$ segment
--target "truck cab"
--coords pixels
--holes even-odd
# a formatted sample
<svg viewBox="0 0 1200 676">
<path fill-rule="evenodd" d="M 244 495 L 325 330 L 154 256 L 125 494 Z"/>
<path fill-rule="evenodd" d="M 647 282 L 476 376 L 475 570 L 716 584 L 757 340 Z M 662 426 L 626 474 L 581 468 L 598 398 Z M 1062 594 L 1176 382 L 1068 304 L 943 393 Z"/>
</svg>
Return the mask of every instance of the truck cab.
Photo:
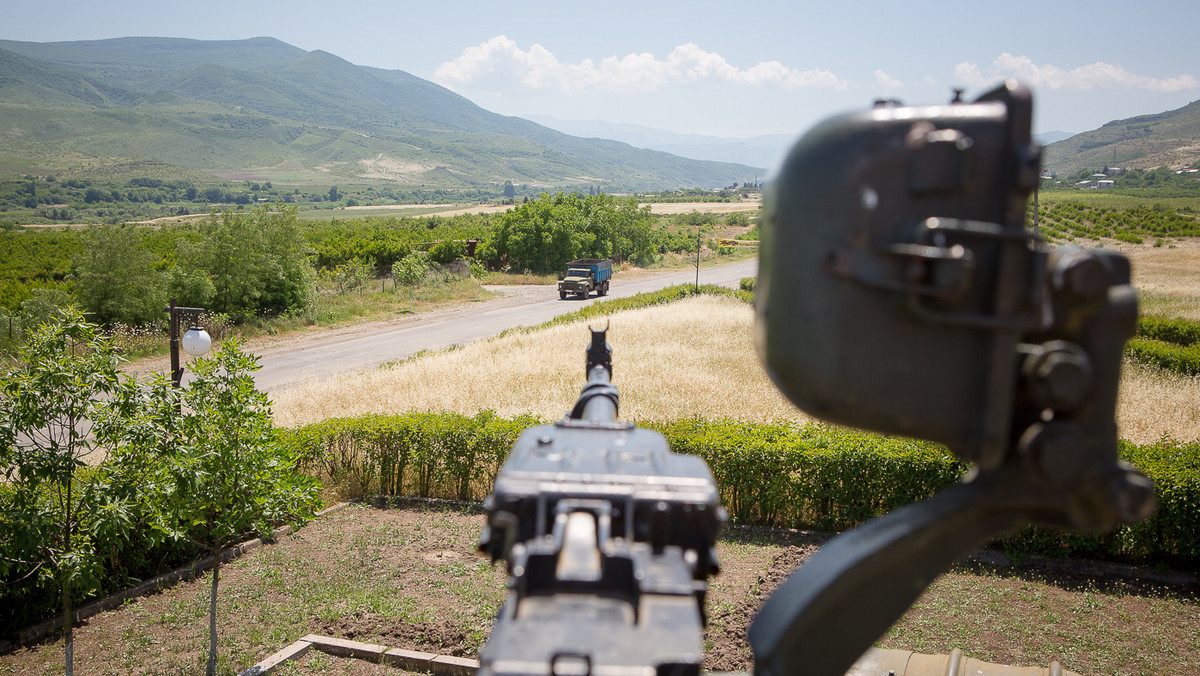
<svg viewBox="0 0 1200 676">
<path fill-rule="evenodd" d="M 607 294 L 612 273 L 611 261 L 604 259 L 579 259 L 568 263 L 566 275 L 558 284 L 559 299 L 564 299 L 569 295 L 575 295 L 581 298 L 586 299 L 594 289 L 599 297 Z"/>
</svg>

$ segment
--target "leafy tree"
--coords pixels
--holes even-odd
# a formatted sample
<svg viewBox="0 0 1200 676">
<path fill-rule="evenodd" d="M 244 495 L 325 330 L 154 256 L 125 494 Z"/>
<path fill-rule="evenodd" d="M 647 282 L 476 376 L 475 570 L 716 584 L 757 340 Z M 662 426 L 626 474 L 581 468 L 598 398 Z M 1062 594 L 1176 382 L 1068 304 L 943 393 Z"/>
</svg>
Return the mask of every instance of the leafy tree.
<svg viewBox="0 0 1200 676">
<path fill-rule="evenodd" d="M 180 267 L 186 275 L 207 277 L 212 283 L 212 296 L 205 300 L 188 298 L 190 302 L 244 321 L 261 313 L 274 313 L 304 309 L 311 301 L 315 273 L 308 261 L 309 246 L 302 235 L 295 206 L 277 205 L 274 209 L 261 208 L 241 213 L 226 212 L 207 221 L 200 226 L 201 242 L 183 242 Z M 198 283 L 194 288 L 203 291 L 205 286 Z"/>
<path fill-rule="evenodd" d="M 560 192 L 554 195 L 547 193 L 505 213 L 489 235 L 477 255 L 494 263 L 507 263 L 514 268 L 544 273 L 559 271 L 568 261 L 582 257 L 611 258 L 641 262 L 652 260 L 655 253 L 655 243 L 651 227 L 652 217 L 648 209 L 639 209 L 634 198 L 620 199 L 604 194 L 591 196 L 569 195 Z"/>
<path fill-rule="evenodd" d="M 77 297 L 84 310 L 90 312 L 101 323 L 120 322 L 131 325 L 146 323 L 162 316 L 162 310 L 166 302 L 166 276 L 154 268 L 159 258 L 147 248 L 138 230 L 132 227 L 112 226 L 93 226 L 84 233 L 82 247 L 74 259 L 74 275 Z"/>
<path fill-rule="evenodd" d="M 429 259 L 434 263 L 445 266 L 450 264 L 462 258 L 466 257 L 467 247 L 467 243 L 462 241 L 452 240 L 443 240 L 432 247 L 429 252 Z"/>
<path fill-rule="evenodd" d="M 98 473 L 85 466 L 85 461 L 104 455 L 114 438 L 110 402 L 121 388 L 116 351 L 94 324 L 87 323 L 78 312 L 67 313 L 33 331 L 20 353 L 21 364 L 0 375 L 0 481 L 9 489 L 0 492 L 0 581 L 33 576 L 58 590 L 65 629 L 65 671 L 73 675 L 73 632 L 74 598 L 97 588 L 102 559 L 92 539 L 102 520 L 119 516 L 96 508 Z"/>
<path fill-rule="evenodd" d="M 215 674 L 217 654 L 216 612 L 221 566 L 221 551 L 258 533 L 269 533 L 276 524 L 288 523 L 298 524 L 312 517 L 318 502 L 316 480 L 294 471 L 295 461 L 277 440 L 266 395 L 256 389 L 252 374 L 258 369 L 257 358 L 241 351 L 236 341 L 225 341 L 211 357 L 194 359 L 189 365 L 194 377 L 182 396 L 182 412 L 173 428 L 168 423 L 149 426 L 160 433 L 142 436 L 142 445 L 166 453 L 169 492 L 163 510 L 170 516 L 164 521 L 176 523 L 179 533 L 214 558 L 210 592 L 208 674 Z"/>
<path fill-rule="evenodd" d="M 515 196 L 515 187 L 511 180 L 506 180 L 503 187 L 503 193 L 505 198 L 512 200 Z"/>
<path fill-rule="evenodd" d="M 413 287 L 426 277 L 430 269 L 426 254 L 422 252 L 412 252 L 393 265 L 393 275 L 397 281 L 409 287 L 410 303 L 410 310 L 412 309 L 413 299 Z"/>
</svg>

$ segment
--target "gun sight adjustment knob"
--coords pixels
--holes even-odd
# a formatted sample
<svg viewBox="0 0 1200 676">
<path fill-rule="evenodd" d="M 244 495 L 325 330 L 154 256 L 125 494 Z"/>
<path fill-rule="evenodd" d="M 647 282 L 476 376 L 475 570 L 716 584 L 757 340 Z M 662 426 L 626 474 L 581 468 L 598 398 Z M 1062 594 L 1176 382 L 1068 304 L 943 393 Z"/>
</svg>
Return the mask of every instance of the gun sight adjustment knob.
<svg viewBox="0 0 1200 676">
<path fill-rule="evenodd" d="M 1052 283 L 1055 290 L 1069 294 L 1082 301 L 1092 301 L 1101 298 L 1109 287 L 1109 271 L 1104 262 L 1097 256 L 1081 249 L 1066 252 L 1057 262 L 1052 273 Z"/>
<path fill-rule="evenodd" d="M 1086 352 L 1076 344 L 1065 341 L 1051 341 L 1040 346 L 1025 358 L 1022 368 L 1030 396 L 1041 406 L 1059 411 L 1068 411 L 1077 407 L 1086 400 L 1092 384 L 1092 368 L 1090 359 Z"/>
<path fill-rule="evenodd" d="M 1110 494 L 1110 503 L 1113 507 L 1117 517 L 1122 523 L 1132 523 L 1144 520 L 1152 514 L 1156 504 L 1156 496 L 1153 483 L 1149 478 L 1139 472 L 1127 470 L 1113 479 L 1109 486 Z"/>
</svg>

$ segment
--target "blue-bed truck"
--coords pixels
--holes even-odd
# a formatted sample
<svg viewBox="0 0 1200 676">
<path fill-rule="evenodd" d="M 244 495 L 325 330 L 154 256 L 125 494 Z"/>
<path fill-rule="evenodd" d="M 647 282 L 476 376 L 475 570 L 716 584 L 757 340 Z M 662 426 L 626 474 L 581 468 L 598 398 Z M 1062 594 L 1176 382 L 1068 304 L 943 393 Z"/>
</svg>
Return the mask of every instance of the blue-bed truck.
<svg viewBox="0 0 1200 676">
<path fill-rule="evenodd" d="M 560 299 L 564 299 L 569 295 L 574 295 L 586 299 L 594 289 L 599 297 L 608 294 L 609 283 L 612 276 L 612 268 L 611 261 L 606 259 L 587 259 L 571 260 L 567 265 L 567 273 L 564 279 L 558 282 L 558 290 Z"/>
</svg>

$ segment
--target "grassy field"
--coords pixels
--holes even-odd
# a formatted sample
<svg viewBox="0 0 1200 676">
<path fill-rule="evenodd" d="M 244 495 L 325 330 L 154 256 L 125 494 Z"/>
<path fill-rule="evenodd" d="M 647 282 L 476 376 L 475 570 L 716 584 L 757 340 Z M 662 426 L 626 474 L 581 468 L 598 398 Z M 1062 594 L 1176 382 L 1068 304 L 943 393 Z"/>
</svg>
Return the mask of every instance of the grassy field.
<svg viewBox="0 0 1200 676">
<path fill-rule="evenodd" d="M 401 363 L 390 368 L 315 381 L 278 392 L 273 410 L 278 424 L 291 427 L 333 417 L 406 411 L 447 411 L 473 415 L 481 409 L 493 409 L 502 417 L 531 412 L 555 420 L 572 406 L 583 383 L 581 360 L 589 336 L 583 322 L 527 333 L 518 333 Z M 612 317 L 608 338 L 613 347 L 614 380 L 621 390 L 621 417 L 628 420 L 666 420 L 682 418 L 737 418 L 756 421 L 808 420 L 771 385 L 751 347 L 752 307 L 730 298 L 699 297 L 661 307 L 623 312 Z M 430 383 L 453 383 L 444 387 L 430 387 Z"/>
<path fill-rule="evenodd" d="M 550 420 L 560 418 L 574 402 L 582 385 L 580 364 L 587 339 L 586 322 L 577 322 L 530 333 L 516 333 L 446 352 L 427 355 L 383 369 L 311 381 L 277 392 L 273 409 L 277 424 L 293 427 L 329 418 L 409 411 L 447 411 L 471 415 L 488 408 L 505 417 L 529 412 Z M 735 419 L 756 422 L 790 421 L 805 422 L 811 419 L 788 402 L 769 381 L 752 347 L 752 308 L 730 298 L 697 297 L 662 307 L 623 312 L 613 316 L 608 338 L 614 349 L 614 379 L 621 391 L 621 418 L 634 421 L 661 421 L 690 418 Z M 1118 425 L 1121 438 L 1138 443 L 1150 443 L 1165 435 L 1183 441 L 1200 439 L 1200 379 L 1175 376 L 1153 369 L 1127 363 L 1118 404 Z M 430 387 L 429 383 L 454 383 L 448 387 Z"/>
</svg>

